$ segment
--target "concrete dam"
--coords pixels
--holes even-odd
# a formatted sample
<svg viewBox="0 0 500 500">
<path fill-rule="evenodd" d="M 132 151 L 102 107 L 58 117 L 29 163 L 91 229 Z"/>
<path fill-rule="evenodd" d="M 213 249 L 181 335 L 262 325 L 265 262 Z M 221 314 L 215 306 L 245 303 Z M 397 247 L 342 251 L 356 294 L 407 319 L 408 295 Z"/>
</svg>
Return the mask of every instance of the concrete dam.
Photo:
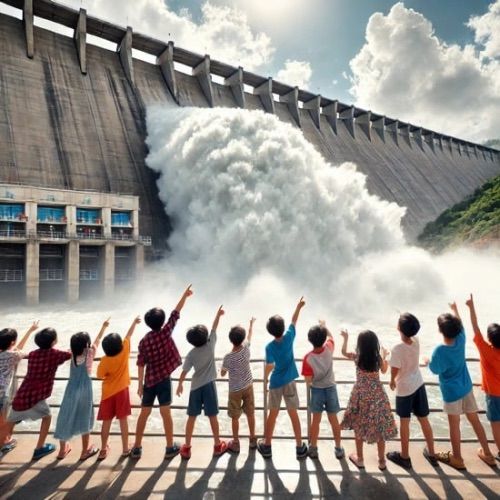
<svg viewBox="0 0 500 500">
<path fill-rule="evenodd" d="M 10 229 L 0 228 L 0 240 L 10 243 L 14 231 L 26 231 L 37 239 L 40 232 L 49 244 L 56 234 L 67 244 L 72 239 L 99 240 L 107 248 L 110 241 L 140 248 L 126 257 L 141 263 L 145 242 L 147 256 L 163 250 L 170 227 L 156 184 L 156 174 L 144 164 L 147 153 L 145 114 L 148 105 L 166 103 L 176 106 L 213 107 L 236 107 L 273 113 L 281 120 L 300 128 L 307 140 L 333 165 L 351 160 L 366 175 L 368 192 L 408 208 L 402 224 L 410 240 L 445 209 L 460 201 L 488 179 L 500 173 L 500 152 L 489 148 L 365 110 L 249 72 L 175 46 L 112 24 L 48 0 L 8 0 L 1 2 L 18 9 L 19 18 L 0 14 L 0 200 L 6 210 L 13 210 L 15 186 L 40 188 L 40 199 L 21 199 L 27 193 L 15 193 L 26 205 L 4 218 Z M 104 250 L 101 264 L 94 269 L 86 269 L 86 259 L 71 269 L 69 253 L 78 254 L 77 247 L 62 257 L 67 263 L 64 274 L 73 278 L 97 276 L 98 267 L 109 290 L 118 272 L 105 263 L 117 252 Z M 34 17 L 46 19 L 73 31 L 71 37 L 34 26 Z M 92 35 L 116 44 L 116 52 L 87 43 L 87 35 Z M 133 48 L 156 58 L 156 64 L 133 58 Z M 62 212 L 44 219 L 35 213 L 48 213 L 51 204 L 59 206 Z M 115 195 L 136 196 L 124 208 Z M 24 253 L 26 259 L 41 259 L 39 249 L 30 256 Z M 98 203 L 84 193 L 99 193 Z M 31 302 L 37 302 L 39 290 L 34 290 Z M 79 294 L 74 290 L 68 296 L 75 301 Z M 41 268 L 31 278 L 40 279 Z"/>
</svg>

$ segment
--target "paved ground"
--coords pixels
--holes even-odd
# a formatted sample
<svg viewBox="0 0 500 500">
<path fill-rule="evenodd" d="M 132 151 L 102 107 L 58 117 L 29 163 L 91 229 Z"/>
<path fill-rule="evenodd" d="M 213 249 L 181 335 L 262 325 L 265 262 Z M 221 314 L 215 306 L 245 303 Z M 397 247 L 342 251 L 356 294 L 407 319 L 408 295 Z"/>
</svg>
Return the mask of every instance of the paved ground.
<svg viewBox="0 0 500 500">
<path fill-rule="evenodd" d="M 77 440 L 73 444 L 74 450 L 65 460 L 57 461 L 54 453 L 36 463 L 30 462 L 34 440 L 33 436 L 20 436 L 20 445 L 0 462 L 0 497 L 24 500 L 50 498 L 63 499 L 165 498 L 175 500 L 207 500 L 289 498 L 304 500 L 335 497 L 369 499 L 461 498 L 465 499 L 500 498 L 500 469 L 490 469 L 475 456 L 476 445 L 464 445 L 468 472 L 459 472 L 446 466 L 433 469 L 420 455 L 422 443 L 413 443 L 414 469 L 410 474 L 392 463 L 384 473 L 377 469 L 375 446 L 367 446 L 366 471 L 361 473 L 347 460 L 339 461 L 333 457 L 333 448 L 330 442 L 320 442 L 321 461 L 297 461 L 294 456 L 294 442 L 288 440 L 275 442 L 273 459 L 266 461 L 257 453 L 244 450 L 238 455 L 226 455 L 216 460 L 211 458 L 212 444 L 209 439 L 196 439 L 193 444 L 193 456 L 188 463 L 177 457 L 170 461 L 162 460 L 163 439 L 149 437 L 144 444 L 144 457 L 138 461 L 120 458 L 118 439 L 113 436 L 111 453 L 104 462 L 96 462 L 93 458 L 83 464 L 77 462 L 80 451 Z M 353 441 L 346 441 L 346 451 L 352 451 Z M 398 443 L 390 443 L 392 448 Z"/>
</svg>

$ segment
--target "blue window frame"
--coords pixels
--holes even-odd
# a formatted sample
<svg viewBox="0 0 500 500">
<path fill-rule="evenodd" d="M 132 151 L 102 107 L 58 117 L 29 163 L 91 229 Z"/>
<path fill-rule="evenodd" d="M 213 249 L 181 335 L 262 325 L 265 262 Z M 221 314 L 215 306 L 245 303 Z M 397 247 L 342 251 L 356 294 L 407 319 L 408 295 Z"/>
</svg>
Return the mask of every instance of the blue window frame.
<svg viewBox="0 0 500 500">
<path fill-rule="evenodd" d="M 38 206 L 37 211 L 37 218 L 38 222 L 44 223 L 59 222 L 63 222 L 65 219 L 65 207 L 48 207 Z"/>
<path fill-rule="evenodd" d="M 111 217 L 111 224 L 114 226 L 120 226 L 131 227 L 131 216 L 130 212 L 112 212 Z"/>
<path fill-rule="evenodd" d="M 77 208 L 77 214 L 76 212 L 77 220 L 77 224 L 102 224 L 101 217 L 101 211 L 97 209 L 85 209 Z"/>
<path fill-rule="evenodd" d="M 0 204 L 0 219 L 15 220 L 21 220 L 21 217 L 24 213 L 24 205 L 20 204 Z"/>
</svg>

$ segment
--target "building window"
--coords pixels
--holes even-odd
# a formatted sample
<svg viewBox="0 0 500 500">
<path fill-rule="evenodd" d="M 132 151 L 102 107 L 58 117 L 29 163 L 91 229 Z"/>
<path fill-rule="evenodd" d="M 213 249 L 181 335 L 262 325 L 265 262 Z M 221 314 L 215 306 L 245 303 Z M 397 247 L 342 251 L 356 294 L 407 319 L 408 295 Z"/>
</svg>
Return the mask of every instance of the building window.
<svg viewBox="0 0 500 500">
<path fill-rule="evenodd" d="M 96 225 L 102 224 L 101 211 L 96 209 L 85 209 L 77 208 L 77 212 L 76 215 L 78 224 L 98 224 Z"/>
<path fill-rule="evenodd" d="M 48 207 L 38 206 L 37 211 L 37 221 L 41 223 L 66 223 L 65 207 Z"/>
<path fill-rule="evenodd" d="M 131 220 L 131 216 L 130 212 L 123 212 L 113 211 L 111 215 L 111 225 L 113 226 L 132 227 Z"/>
<path fill-rule="evenodd" d="M 0 219 L 5 220 L 17 221 L 21 221 L 25 219 L 24 209 L 24 205 L 20 204 L 0 204 Z"/>
</svg>

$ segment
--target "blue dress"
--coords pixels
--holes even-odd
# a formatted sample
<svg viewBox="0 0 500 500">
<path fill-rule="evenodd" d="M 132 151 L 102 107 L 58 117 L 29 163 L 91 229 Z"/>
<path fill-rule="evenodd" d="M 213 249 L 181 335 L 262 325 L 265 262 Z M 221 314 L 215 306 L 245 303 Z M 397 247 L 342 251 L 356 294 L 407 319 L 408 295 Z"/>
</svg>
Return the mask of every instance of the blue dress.
<svg viewBox="0 0 500 500">
<path fill-rule="evenodd" d="M 93 354 L 91 350 L 87 350 L 85 362 L 79 365 L 75 364 L 74 359 L 71 360 L 70 374 L 63 398 L 58 416 L 54 434 L 54 438 L 64 441 L 67 441 L 75 436 L 91 433 L 94 423 L 94 416 L 92 382 L 87 370 L 87 358 Z"/>
</svg>

